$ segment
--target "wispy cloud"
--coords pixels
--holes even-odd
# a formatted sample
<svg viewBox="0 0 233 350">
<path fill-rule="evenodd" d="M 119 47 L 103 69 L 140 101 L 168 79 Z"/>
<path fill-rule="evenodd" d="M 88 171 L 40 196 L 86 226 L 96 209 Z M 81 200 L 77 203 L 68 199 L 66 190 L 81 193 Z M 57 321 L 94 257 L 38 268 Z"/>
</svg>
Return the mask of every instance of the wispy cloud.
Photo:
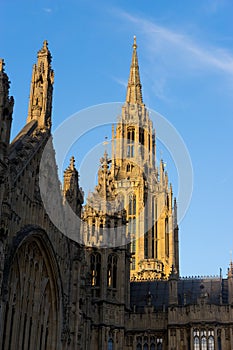
<svg viewBox="0 0 233 350">
<path fill-rule="evenodd" d="M 226 49 L 213 46 L 207 46 L 191 39 L 191 37 L 186 34 L 172 30 L 157 24 L 145 18 L 132 15 L 126 12 L 120 12 L 121 17 L 130 22 L 140 29 L 140 32 L 145 35 L 147 48 L 154 54 L 164 52 L 171 54 L 170 58 L 179 59 L 182 64 L 194 66 L 192 68 L 197 68 L 216 69 L 233 76 L 233 54 Z"/>
<path fill-rule="evenodd" d="M 127 87 L 127 81 L 123 79 L 118 78 L 114 76 L 112 76 L 112 79 L 117 83 L 122 86 L 126 89 Z"/>
<path fill-rule="evenodd" d="M 43 11 L 47 13 L 52 13 L 52 9 L 50 8 L 43 8 Z"/>
<path fill-rule="evenodd" d="M 164 101 L 166 102 L 170 102 L 170 100 L 166 94 L 166 88 L 167 82 L 165 78 L 166 77 L 160 77 L 162 78 L 155 79 L 152 84 L 152 89 L 155 94 L 159 99 Z"/>
</svg>

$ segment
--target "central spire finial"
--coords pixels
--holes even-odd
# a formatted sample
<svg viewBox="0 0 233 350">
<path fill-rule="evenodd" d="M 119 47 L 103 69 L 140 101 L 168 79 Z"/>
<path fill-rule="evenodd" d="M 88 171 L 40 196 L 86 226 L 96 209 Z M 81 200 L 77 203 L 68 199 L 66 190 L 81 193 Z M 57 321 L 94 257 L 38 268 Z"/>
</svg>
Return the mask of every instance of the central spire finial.
<svg viewBox="0 0 233 350">
<path fill-rule="evenodd" d="M 136 49 L 137 47 L 136 40 L 136 36 L 134 34 L 134 39 L 133 48 Z"/>
<path fill-rule="evenodd" d="M 137 51 L 136 36 L 134 36 L 133 48 L 133 52 L 131 64 L 127 90 L 126 101 L 127 103 L 138 104 L 142 105 L 143 104 L 141 88 L 141 84 L 140 80 L 139 69 L 137 54 Z"/>
</svg>

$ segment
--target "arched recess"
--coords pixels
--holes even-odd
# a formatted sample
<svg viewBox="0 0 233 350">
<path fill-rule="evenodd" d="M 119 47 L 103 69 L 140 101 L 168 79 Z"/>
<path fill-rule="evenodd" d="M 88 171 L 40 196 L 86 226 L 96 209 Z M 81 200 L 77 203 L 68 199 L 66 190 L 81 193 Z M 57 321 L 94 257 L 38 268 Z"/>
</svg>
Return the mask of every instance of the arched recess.
<svg viewBox="0 0 233 350">
<path fill-rule="evenodd" d="M 3 324 L 1 350 L 26 349 L 36 349 L 40 350 L 53 349 L 60 349 L 60 343 L 63 317 L 62 296 L 62 286 L 59 272 L 52 246 L 45 232 L 39 229 L 17 234 L 17 241 L 13 243 L 13 247 L 11 253 L 8 258 L 4 279 L 5 297 L 5 310 Z"/>
</svg>

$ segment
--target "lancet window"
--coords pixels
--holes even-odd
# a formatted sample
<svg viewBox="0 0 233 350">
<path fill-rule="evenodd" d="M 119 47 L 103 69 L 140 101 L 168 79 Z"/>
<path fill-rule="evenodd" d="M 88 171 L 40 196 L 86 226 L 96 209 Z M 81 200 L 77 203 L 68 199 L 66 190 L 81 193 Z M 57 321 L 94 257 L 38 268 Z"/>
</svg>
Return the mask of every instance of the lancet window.
<svg viewBox="0 0 233 350">
<path fill-rule="evenodd" d="M 193 334 L 194 350 L 215 350 L 214 334 L 214 330 L 210 329 L 211 330 L 200 329 L 202 330 L 196 329 L 194 329 Z"/>
<path fill-rule="evenodd" d="M 133 128 L 128 128 L 127 131 L 127 157 L 134 157 L 134 150 L 135 134 L 135 129 Z"/>
<path fill-rule="evenodd" d="M 136 339 L 136 350 L 163 350 L 163 339 L 161 338 L 157 338 L 154 336 L 138 336 Z"/>
<path fill-rule="evenodd" d="M 108 350 L 113 350 L 113 340 L 111 337 L 108 341 Z"/>
<path fill-rule="evenodd" d="M 98 253 L 92 253 L 90 257 L 91 277 L 91 286 L 94 287 L 100 287 L 101 268 L 101 255 Z"/>
<path fill-rule="evenodd" d="M 128 213 L 129 217 L 131 215 L 136 215 L 136 195 L 134 194 L 130 194 L 129 197 L 129 206 Z"/>
<path fill-rule="evenodd" d="M 107 274 L 107 284 L 108 288 L 113 288 L 114 290 L 117 286 L 117 256 L 114 254 L 110 254 L 108 257 Z"/>
</svg>

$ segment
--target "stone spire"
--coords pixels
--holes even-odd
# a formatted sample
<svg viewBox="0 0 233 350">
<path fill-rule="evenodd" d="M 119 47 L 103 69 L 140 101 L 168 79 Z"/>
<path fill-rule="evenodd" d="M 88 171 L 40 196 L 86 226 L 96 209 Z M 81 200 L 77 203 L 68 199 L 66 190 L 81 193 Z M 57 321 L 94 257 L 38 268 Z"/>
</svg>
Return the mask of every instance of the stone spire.
<svg viewBox="0 0 233 350">
<path fill-rule="evenodd" d="M 33 68 L 31 86 L 29 103 L 28 116 L 27 120 L 28 124 L 31 120 L 37 120 L 39 129 L 49 129 L 50 131 L 51 125 L 52 99 L 54 77 L 54 73 L 51 67 L 51 63 L 52 57 L 50 52 L 48 48 L 48 44 L 45 39 L 42 49 L 38 52 L 37 59 L 38 57 L 37 64 L 35 64 Z"/>
<path fill-rule="evenodd" d="M 130 72 L 127 89 L 126 101 L 127 103 L 138 104 L 143 105 L 143 103 L 140 78 L 139 71 L 138 59 L 137 55 L 137 51 L 136 36 L 134 36 L 133 51 L 132 59 L 131 63 Z"/>
</svg>

